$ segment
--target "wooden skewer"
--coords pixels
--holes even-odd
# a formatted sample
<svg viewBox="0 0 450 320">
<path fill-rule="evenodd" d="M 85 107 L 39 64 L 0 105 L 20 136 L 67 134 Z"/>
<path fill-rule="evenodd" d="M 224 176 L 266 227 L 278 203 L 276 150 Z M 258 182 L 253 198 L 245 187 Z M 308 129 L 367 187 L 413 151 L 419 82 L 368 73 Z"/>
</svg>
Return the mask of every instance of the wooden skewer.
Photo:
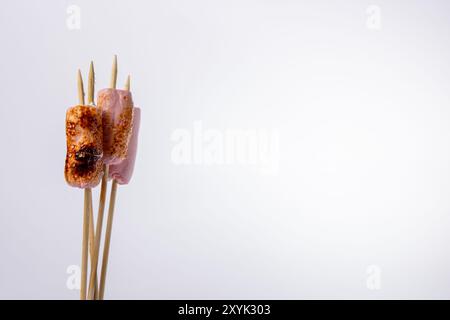
<svg viewBox="0 0 450 320">
<path fill-rule="evenodd" d="M 93 61 L 91 61 L 90 64 L 88 82 L 88 95 L 87 93 L 88 99 L 88 104 L 90 105 L 94 105 L 94 98 L 95 80 L 95 73 L 94 68 Z"/>
<path fill-rule="evenodd" d="M 94 238 L 92 244 L 93 249 L 91 269 L 88 294 L 88 299 L 93 300 L 97 299 L 99 294 L 98 292 L 97 277 L 97 271 L 99 251 L 100 246 L 104 212 L 105 205 L 105 201 L 107 189 L 108 168 L 105 164 L 103 167 L 103 174 L 101 188 L 98 211 L 97 224 Z M 93 63 L 91 62 L 92 77 L 90 77 L 90 81 L 89 92 L 89 103 L 94 105 L 94 78 Z"/>
<path fill-rule="evenodd" d="M 105 284 L 106 279 L 107 267 L 109 256 L 110 245 L 112 229 L 113 219 L 117 189 L 117 180 L 113 179 L 110 197 L 108 212 L 107 224 L 105 234 L 105 240 L 103 254 L 101 273 L 100 280 L 99 295 L 99 299 L 102 300 L 104 299 Z M 115 56 L 113 63 L 111 79 L 111 88 L 115 88 L 117 81 L 117 56 Z M 128 76 L 126 87 L 129 89 L 129 85 L 130 81 Z"/>
<path fill-rule="evenodd" d="M 91 261 L 91 275 L 93 271 L 95 266 L 95 234 L 94 227 L 95 229 L 94 220 L 93 208 L 92 199 L 91 195 L 90 208 L 90 214 L 89 237 L 89 246 Z M 88 95 L 87 93 L 88 101 L 88 105 L 95 106 L 94 100 L 95 80 L 95 75 L 93 62 L 91 61 L 89 70 L 88 85 Z M 96 269 L 95 267 L 94 282 L 93 284 L 94 288 L 94 293 L 97 292 L 98 294 L 98 282 Z M 88 299 L 91 299 L 90 295 L 91 285 L 91 279 L 89 283 L 88 295 Z M 97 225 L 99 223 L 97 218 Z M 100 228 L 101 226 L 101 220 L 100 222 Z"/>
<path fill-rule="evenodd" d="M 91 263 L 91 271 L 93 267 L 94 247 L 95 238 L 95 234 L 94 227 L 95 229 L 93 210 L 93 205 L 91 200 L 90 207 L 90 215 L 89 238 L 89 247 Z M 89 69 L 88 82 L 88 91 L 87 95 L 88 99 L 88 105 L 94 105 L 94 94 L 95 80 L 95 76 L 93 62 L 91 61 Z M 95 289 L 98 290 L 97 279 L 95 285 Z M 88 292 L 88 300 L 89 298 L 89 290 Z"/>
<path fill-rule="evenodd" d="M 86 261 L 87 266 L 88 265 L 89 259 L 92 259 L 93 249 L 92 245 L 93 239 L 93 235 L 92 235 L 94 227 L 93 214 L 92 188 L 86 188 L 85 191 L 86 197 L 88 213 L 89 217 L 88 236 L 88 257 Z M 86 299 L 88 299 L 88 279 L 89 267 L 87 267 L 86 272 Z M 91 258 L 89 258 L 89 254 L 90 256 Z M 91 264 L 92 266 L 92 261 Z"/>
<path fill-rule="evenodd" d="M 116 89 L 117 77 L 117 72 L 118 68 L 117 63 L 117 55 L 114 55 L 114 58 L 113 63 L 111 76 L 110 83 L 110 88 Z"/>
<path fill-rule="evenodd" d="M 95 270 L 95 281 L 94 300 L 99 300 L 99 290 L 97 280 L 97 275 L 99 254 L 103 221 L 105 206 L 108 180 L 109 172 L 109 168 L 106 164 L 103 167 L 104 174 L 102 179 L 100 197 L 99 202 L 97 224 L 95 242 L 95 265 L 92 270 Z"/>
<path fill-rule="evenodd" d="M 78 96 L 79 104 L 84 105 L 85 101 L 84 96 L 85 95 L 83 83 L 82 77 L 80 69 L 78 69 L 77 78 Z"/>
<path fill-rule="evenodd" d="M 93 205 L 91 201 L 90 206 L 90 215 L 89 238 L 89 246 L 91 266 L 91 271 L 93 267 L 94 247 L 95 235 L 95 231 L 94 229 L 95 227 L 93 209 Z M 89 69 L 88 80 L 88 90 L 87 95 L 88 105 L 94 105 L 94 98 L 93 100 L 94 92 L 95 78 L 94 71 L 93 62 L 91 61 Z M 89 285 L 88 287 L 88 300 L 89 298 Z"/>
<path fill-rule="evenodd" d="M 86 300 L 87 296 L 86 290 L 87 288 L 88 256 L 89 237 L 88 232 L 90 222 L 89 219 L 91 208 L 92 197 L 92 193 L 91 188 L 85 188 L 84 191 L 84 208 L 83 227 L 83 231 L 82 254 L 82 262 L 81 289 L 81 295 L 80 293 L 81 300 Z"/>
<path fill-rule="evenodd" d="M 90 206 L 90 215 L 89 236 L 89 248 L 91 260 L 91 269 L 92 267 L 92 263 L 94 252 L 94 241 L 95 237 L 94 224 L 93 209 L 93 205 L 91 201 Z M 93 62 L 91 61 L 89 70 L 88 79 L 88 91 L 87 95 L 88 99 L 88 104 L 91 105 L 93 104 L 93 91 L 95 81 L 94 79 L 94 75 Z"/>
<path fill-rule="evenodd" d="M 130 91 L 130 75 L 128 75 L 127 78 L 125 85 L 125 90 Z"/>
<path fill-rule="evenodd" d="M 90 199 L 90 200 L 88 204 L 89 208 L 89 251 L 91 266 L 91 271 L 93 267 L 94 247 L 95 239 L 94 220 L 93 215 L 94 217 L 93 211 L 92 194 L 91 192 Z M 96 276 L 95 281 L 95 285 L 94 289 L 98 292 L 98 281 Z M 88 290 L 87 299 L 91 299 L 89 297 L 89 292 Z"/>
<path fill-rule="evenodd" d="M 113 219 L 115 203 L 116 196 L 117 190 L 117 181 L 114 179 L 112 183 L 109 206 L 107 223 L 104 246 L 103 256 L 101 273 L 99 293 L 99 299 L 102 300 L 104 299 L 105 283 L 109 253 L 111 237 Z"/>
<path fill-rule="evenodd" d="M 84 206 L 83 225 L 82 248 L 81 276 L 80 300 L 86 300 L 87 271 L 88 252 L 89 220 L 90 212 L 90 208 L 89 204 L 92 196 L 91 189 L 87 187 L 84 191 Z M 79 104 L 84 105 L 84 93 L 83 82 L 80 69 L 78 70 L 78 77 L 77 81 L 78 85 L 78 92 Z"/>
</svg>

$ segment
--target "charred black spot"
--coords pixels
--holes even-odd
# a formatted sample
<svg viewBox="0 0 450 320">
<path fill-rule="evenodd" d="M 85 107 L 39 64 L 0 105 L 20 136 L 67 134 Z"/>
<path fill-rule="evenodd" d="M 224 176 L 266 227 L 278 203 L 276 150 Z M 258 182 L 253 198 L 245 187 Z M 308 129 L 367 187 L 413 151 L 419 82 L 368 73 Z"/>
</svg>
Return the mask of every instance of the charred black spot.
<svg viewBox="0 0 450 320">
<path fill-rule="evenodd" d="M 86 146 L 81 148 L 75 153 L 75 157 L 76 163 L 75 169 L 78 175 L 82 176 L 87 173 L 95 171 L 97 161 L 101 158 L 101 153 L 95 148 L 91 146 Z"/>
</svg>

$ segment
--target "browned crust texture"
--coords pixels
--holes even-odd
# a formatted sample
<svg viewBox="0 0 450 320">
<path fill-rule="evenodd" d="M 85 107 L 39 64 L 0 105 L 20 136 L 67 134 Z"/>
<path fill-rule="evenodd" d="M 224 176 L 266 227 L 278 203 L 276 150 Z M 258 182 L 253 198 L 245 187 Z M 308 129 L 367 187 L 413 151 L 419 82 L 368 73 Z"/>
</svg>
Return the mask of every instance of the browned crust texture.
<svg viewBox="0 0 450 320">
<path fill-rule="evenodd" d="M 69 109 L 66 114 L 66 128 L 67 150 L 65 165 L 65 176 L 66 180 L 69 185 L 81 188 L 90 188 L 96 186 L 100 181 L 102 172 L 103 138 L 102 119 L 101 112 L 97 107 L 77 105 Z"/>
</svg>

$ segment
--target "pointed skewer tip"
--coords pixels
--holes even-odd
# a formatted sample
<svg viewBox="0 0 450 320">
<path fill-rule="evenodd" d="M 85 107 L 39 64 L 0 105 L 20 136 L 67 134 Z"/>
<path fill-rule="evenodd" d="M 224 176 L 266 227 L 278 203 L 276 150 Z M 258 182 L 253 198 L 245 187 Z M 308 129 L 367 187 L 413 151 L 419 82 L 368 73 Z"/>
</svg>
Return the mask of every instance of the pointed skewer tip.
<svg viewBox="0 0 450 320">
<path fill-rule="evenodd" d="M 125 89 L 129 91 L 130 91 L 130 75 L 128 75 L 127 78 L 125 85 Z"/>
<path fill-rule="evenodd" d="M 93 61 L 91 61 L 90 64 L 89 72 L 88 85 L 88 104 L 94 105 L 94 97 L 95 79 L 95 75 Z"/>
<path fill-rule="evenodd" d="M 84 87 L 82 78 L 81 71 L 82 70 L 78 69 L 78 75 L 77 79 L 78 93 L 79 103 L 83 105 L 84 105 Z"/>
<path fill-rule="evenodd" d="M 110 84 L 110 87 L 114 89 L 116 88 L 117 80 L 117 60 L 117 55 L 114 55 L 114 58 L 112 68 Z"/>
</svg>

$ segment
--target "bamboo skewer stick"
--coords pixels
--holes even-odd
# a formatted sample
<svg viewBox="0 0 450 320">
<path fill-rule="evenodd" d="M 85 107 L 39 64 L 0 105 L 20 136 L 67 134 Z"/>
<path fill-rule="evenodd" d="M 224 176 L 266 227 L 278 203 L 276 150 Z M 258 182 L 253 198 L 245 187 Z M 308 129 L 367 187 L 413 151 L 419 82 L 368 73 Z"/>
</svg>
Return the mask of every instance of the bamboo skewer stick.
<svg viewBox="0 0 450 320">
<path fill-rule="evenodd" d="M 91 261 L 91 274 L 96 263 L 95 260 L 95 233 L 94 229 L 95 227 L 94 222 L 94 218 L 92 200 L 91 196 L 90 207 L 90 215 L 89 238 L 89 245 Z M 91 61 L 89 70 L 88 85 L 88 95 L 87 93 L 88 101 L 88 105 L 95 106 L 94 98 L 95 84 L 95 75 L 93 62 Z M 98 292 L 98 285 L 97 272 L 95 271 L 93 288 L 94 294 Z M 88 299 L 91 299 L 90 295 L 91 285 L 91 279 L 89 283 L 88 295 Z M 97 230 L 99 221 L 97 218 Z M 100 229 L 102 224 L 100 220 Z"/>
<path fill-rule="evenodd" d="M 128 91 L 130 91 L 130 75 L 128 75 L 127 78 L 125 85 L 125 88 L 124 89 Z"/>
<path fill-rule="evenodd" d="M 103 166 L 104 171 L 102 181 L 101 188 L 98 211 L 97 224 L 95 234 L 95 238 L 92 244 L 93 245 L 92 264 L 89 284 L 88 297 L 90 300 L 94 300 L 98 298 L 97 273 L 98 260 L 101 238 L 102 229 L 103 223 L 103 218 L 105 205 L 105 201 L 107 189 L 108 167 L 105 165 Z M 94 78 L 93 65 L 91 61 L 92 81 L 90 81 L 90 89 L 89 99 L 91 104 L 94 105 Z"/>
<path fill-rule="evenodd" d="M 117 189 L 117 180 L 113 179 L 110 197 L 108 212 L 107 224 L 105 234 L 105 239 L 104 246 L 102 263 L 100 280 L 99 295 L 99 299 L 102 300 L 104 299 L 105 284 L 106 279 L 107 267 L 109 256 L 110 245 L 112 229 L 113 219 Z M 110 84 L 111 88 L 115 88 L 117 81 L 117 56 L 114 57 L 112 71 L 111 80 Z M 129 85 L 130 81 L 128 76 L 126 87 L 129 91 Z"/>
<path fill-rule="evenodd" d="M 94 225 L 95 227 L 93 215 L 94 217 L 93 211 L 92 196 L 91 194 L 91 199 L 88 204 L 89 206 L 89 213 L 90 217 L 89 218 L 89 250 L 90 260 L 91 264 L 90 265 L 92 271 L 93 266 L 94 246 L 95 236 Z M 98 283 L 97 278 L 96 276 L 95 283 L 95 290 L 98 291 Z M 89 294 L 87 294 L 87 299 L 88 298 Z M 89 288 L 89 286 L 86 287 Z"/>
<path fill-rule="evenodd" d="M 100 249 L 101 236 L 103 225 L 103 221 L 106 199 L 107 187 L 109 171 L 109 167 L 106 165 L 103 166 L 104 174 L 102 180 L 98 211 L 97 226 L 96 230 L 95 245 L 95 265 L 92 270 L 95 270 L 95 281 L 94 300 L 98 300 L 99 298 L 98 278 L 97 274 L 98 266 L 99 253 Z"/>
<path fill-rule="evenodd" d="M 80 291 L 81 289 L 80 298 L 82 300 L 86 300 L 87 296 L 86 290 L 87 288 L 87 282 L 88 260 L 88 251 L 89 239 L 88 230 L 90 222 L 89 223 L 90 209 L 90 203 L 92 200 L 92 192 L 90 188 L 86 188 L 84 191 L 84 206 L 83 229 L 82 252 L 82 265 L 81 286 Z"/>
<path fill-rule="evenodd" d="M 90 215 L 89 236 L 89 248 L 91 263 L 91 268 L 92 270 L 92 265 L 94 253 L 94 245 L 95 233 L 94 229 L 95 223 L 94 225 L 93 206 L 92 201 L 90 201 Z M 88 80 L 88 103 L 89 105 L 93 105 L 93 95 L 94 77 L 93 64 L 91 60 L 89 71 Z"/>
<path fill-rule="evenodd" d="M 111 236 L 113 219 L 115 203 L 116 196 L 117 190 L 117 181 L 114 179 L 112 183 L 109 206 L 107 224 L 105 235 L 105 238 L 103 256 L 101 274 L 100 282 L 99 295 L 99 299 L 102 300 L 104 299 L 105 284 L 109 254 Z"/>
<path fill-rule="evenodd" d="M 89 188 L 84 189 L 84 205 L 83 224 L 82 247 L 81 277 L 80 300 L 86 300 L 87 269 L 88 255 L 88 246 L 89 238 L 88 240 L 89 232 L 89 220 L 90 212 L 89 203 L 92 195 L 90 187 Z M 77 80 L 78 88 L 78 94 L 79 104 L 84 105 L 84 91 L 82 78 L 80 70 L 78 70 L 78 76 Z"/>
<path fill-rule="evenodd" d="M 117 55 L 115 55 L 114 58 L 113 63 L 111 76 L 110 83 L 110 88 L 114 89 L 116 88 L 117 80 L 118 67 L 117 64 Z"/>
<path fill-rule="evenodd" d="M 89 216 L 89 220 L 88 243 L 88 252 L 87 265 L 88 265 L 86 274 L 86 280 L 88 276 L 89 270 L 89 262 L 92 258 L 93 250 L 92 241 L 93 243 L 94 233 L 94 228 L 93 211 L 92 190 L 92 188 L 88 188 L 84 190 L 86 190 L 87 198 L 87 207 Z M 86 299 L 88 299 L 88 284 L 87 279 L 86 281 Z"/>
</svg>

